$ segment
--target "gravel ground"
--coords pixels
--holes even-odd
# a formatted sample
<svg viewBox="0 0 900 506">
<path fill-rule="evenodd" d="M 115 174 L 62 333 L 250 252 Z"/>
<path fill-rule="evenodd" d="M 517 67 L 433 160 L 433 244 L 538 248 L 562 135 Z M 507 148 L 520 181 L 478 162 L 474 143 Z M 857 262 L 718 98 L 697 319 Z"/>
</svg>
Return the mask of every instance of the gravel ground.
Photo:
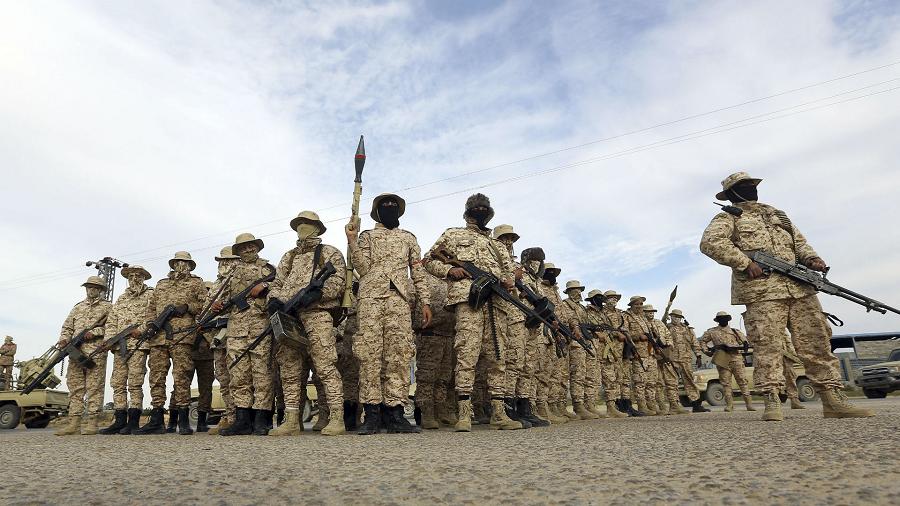
<svg viewBox="0 0 900 506">
<path fill-rule="evenodd" d="M 458 434 L 445 429 L 418 435 L 345 436 L 330 439 L 311 432 L 292 438 L 193 436 L 160 436 L 54 437 L 51 430 L 17 430 L 0 433 L 3 452 L 15 465 L 6 464 L 0 483 L 0 502 L 7 504 L 62 503 L 76 504 L 143 503 L 279 504 L 296 501 L 308 503 L 412 504 L 433 503 L 472 504 L 634 504 L 640 502 L 710 504 L 900 504 L 900 472 L 897 467 L 900 444 L 900 398 L 854 401 L 876 409 L 877 418 L 850 420 L 823 420 L 819 403 L 808 403 L 806 411 L 785 411 L 789 418 L 783 423 L 759 422 L 759 412 L 712 413 L 638 419 L 586 421 L 540 429 L 497 432 L 478 427 L 471 434 Z"/>
</svg>

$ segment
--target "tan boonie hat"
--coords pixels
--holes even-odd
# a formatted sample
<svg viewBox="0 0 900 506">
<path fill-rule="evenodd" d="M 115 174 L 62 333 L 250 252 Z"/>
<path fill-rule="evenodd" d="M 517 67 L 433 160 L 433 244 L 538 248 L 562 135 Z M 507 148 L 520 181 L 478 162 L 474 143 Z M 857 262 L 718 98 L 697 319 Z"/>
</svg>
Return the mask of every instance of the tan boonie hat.
<svg viewBox="0 0 900 506">
<path fill-rule="evenodd" d="M 730 175 L 721 182 L 723 190 L 715 195 L 717 200 L 727 200 L 726 192 L 738 183 L 744 181 L 750 181 L 757 185 L 762 181 L 762 179 L 752 178 L 747 172 L 737 172 Z"/>
<path fill-rule="evenodd" d="M 642 296 L 633 296 L 631 297 L 630 297 L 628 305 L 631 306 L 639 303 L 642 304 L 646 301 L 646 298 Z"/>
<path fill-rule="evenodd" d="M 302 223 L 309 223 L 317 225 L 319 229 L 319 235 L 324 234 L 327 229 L 324 224 L 320 219 L 317 213 L 310 211 L 303 211 L 298 214 L 299 215 L 290 221 L 290 229 L 296 231 L 297 227 Z"/>
<path fill-rule="evenodd" d="M 384 193 L 377 196 L 373 199 L 371 213 L 370 211 L 370 216 L 374 221 L 381 223 L 377 213 L 377 209 L 382 201 L 388 198 L 392 198 L 397 201 L 399 209 L 399 216 L 403 216 L 405 212 L 405 200 L 395 194 Z"/>
<path fill-rule="evenodd" d="M 579 289 L 583 290 L 586 288 L 577 280 L 570 280 L 566 282 L 564 293 L 572 289 Z"/>
<path fill-rule="evenodd" d="M 136 273 L 141 273 L 144 277 L 145 280 L 152 278 L 152 275 L 143 267 L 139 265 L 132 265 L 125 267 L 121 270 L 121 275 L 127 279 L 131 274 Z"/>
<path fill-rule="evenodd" d="M 104 290 L 107 288 L 107 283 L 102 277 L 94 275 L 90 277 L 81 285 L 85 287 L 91 286 L 95 286 L 100 288 Z"/>
<path fill-rule="evenodd" d="M 617 298 L 621 299 L 621 294 L 613 290 L 608 290 L 602 294 L 607 298 Z"/>
<path fill-rule="evenodd" d="M 8 335 L 4 337 L 6 342 L 11 342 L 13 341 L 13 337 Z"/>
<path fill-rule="evenodd" d="M 493 239 L 499 239 L 505 235 L 513 235 L 513 242 L 517 241 L 520 237 L 514 230 L 512 226 L 507 224 L 501 224 L 493 229 Z"/>
<path fill-rule="evenodd" d="M 545 272 L 548 272 L 553 271 L 558 275 L 561 271 L 561 269 L 557 267 L 552 263 L 548 262 L 545 262 L 544 266 L 545 268 Z"/>
<path fill-rule="evenodd" d="M 237 236 L 233 245 L 232 244 L 231 251 L 233 252 L 238 249 L 239 245 L 251 243 L 256 244 L 259 250 L 261 250 L 264 248 L 264 244 L 262 240 L 255 238 L 254 234 L 248 233 L 242 233 Z"/>
<path fill-rule="evenodd" d="M 657 311 L 652 305 L 648 304 L 643 306 L 643 311 L 646 312 L 657 312 Z"/>
<path fill-rule="evenodd" d="M 604 296 L 602 295 L 604 295 L 602 291 L 596 289 L 592 289 L 588 294 L 587 298 L 590 299 L 598 295 Z"/>
<path fill-rule="evenodd" d="M 731 318 L 731 315 L 728 313 L 724 311 L 719 311 L 714 319 L 717 319 L 721 317 L 727 317 Z"/>
<path fill-rule="evenodd" d="M 192 260 L 190 253 L 184 251 L 180 251 L 175 253 L 174 257 L 168 261 L 169 267 L 174 270 L 174 262 L 180 260 L 187 261 L 191 265 L 190 270 L 194 270 L 196 267 L 196 262 Z"/>
<path fill-rule="evenodd" d="M 670 316 L 676 316 L 683 317 L 683 313 L 682 310 L 678 309 L 674 309 L 669 312 Z"/>
<path fill-rule="evenodd" d="M 215 259 L 217 262 L 220 261 L 232 259 L 239 259 L 239 256 L 233 254 L 232 246 L 226 246 L 221 249 L 219 256 L 216 256 Z"/>
</svg>

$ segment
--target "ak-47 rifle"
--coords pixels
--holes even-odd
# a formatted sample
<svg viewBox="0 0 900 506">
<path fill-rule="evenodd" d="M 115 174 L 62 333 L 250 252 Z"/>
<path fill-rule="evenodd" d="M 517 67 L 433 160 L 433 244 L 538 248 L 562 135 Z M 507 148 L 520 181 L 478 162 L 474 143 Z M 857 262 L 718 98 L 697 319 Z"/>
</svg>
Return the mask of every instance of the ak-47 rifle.
<svg viewBox="0 0 900 506">
<path fill-rule="evenodd" d="M 355 166 L 355 174 L 353 199 L 351 209 L 351 220 L 358 228 L 360 223 L 359 216 L 359 207 L 362 189 L 362 174 L 366 159 L 364 143 L 364 139 L 361 134 L 356 153 L 354 158 Z M 342 302 L 342 308 L 347 309 L 352 307 L 352 297 L 353 269 L 349 244 L 348 246 L 346 260 L 346 275 L 345 284 Z"/>
<path fill-rule="evenodd" d="M 533 307 L 535 313 L 540 317 L 527 317 L 525 324 L 526 328 L 536 328 L 542 324 L 542 319 L 552 323 L 559 321 L 554 312 L 555 306 L 545 297 L 537 294 L 518 278 L 515 282 L 516 287 Z M 558 338 L 557 331 L 559 327 L 545 326 L 555 347 L 555 351 L 558 358 L 562 358 L 565 354 L 566 350 L 562 340 Z M 569 331 L 564 329 L 563 332 Z"/>
<path fill-rule="evenodd" d="M 441 249 L 432 253 L 432 257 L 446 264 L 464 269 L 472 281 L 468 303 L 474 308 L 481 308 L 492 296 L 496 296 L 512 305 L 524 313 L 527 319 L 532 318 L 558 331 L 568 339 L 575 340 L 590 356 L 595 356 L 591 344 L 570 331 L 565 325 L 561 325 L 558 320 L 550 321 L 524 304 L 503 287 L 499 279 L 495 275 L 480 269 L 470 262 L 458 260 L 445 250 Z M 499 353 L 499 347 L 495 342 L 495 352 Z"/>
<path fill-rule="evenodd" d="M 168 304 L 163 310 L 153 321 L 147 323 L 147 327 L 137 340 L 132 348 L 125 357 L 125 361 L 128 362 L 135 352 L 142 344 L 156 336 L 161 331 L 166 331 L 166 339 L 171 339 L 173 333 L 170 321 L 171 318 L 177 315 L 178 311 L 174 305 Z"/>
<path fill-rule="evenodd" d="M 67 357 L 75 361 L 85 368 L 89 369 L 93 369 L 96 365 L 93 359 L 83 353 L 80 348 L 84 342 L 85 336 L 88 332 L 105 324 L 108 315 L 105 315 L 100 318 L 92 325 L 82 330 L 68 341 L 66 346 L 60 349 L 58 348 L 54 355 L 46 362 L 46 367 L 22 390 L 21 395 L 25 395 L 30 393 L 41 384 L 52 372 L 53 368 Z"/>
<path fill-rule="evenodd" d="M 307 308 L 321 298 L 324 283 L 337 271 L 331 262 L 327 262 L 319 272 L 314 275 L 309 284 L 297 292 L 287 302 L 282 302 L 277 299 L 271 299 L 266 309 L 270 316 L 280 312 L 282 317 L 288 317 L 293 312 Z M 228 366 L 230 370 L 253 350 L 267 337 L 273 334 L 272 324 L 270 322 L 263 331 L 255 337 L 248 347 Z"/>
<path fill-rule="evenodd" d="M 92 359 L 96 356 L 102 353 L 108 352 L 118 345 L 120 357 L 124 358 L 127 353 L 127 339 L 135 329 L 141 325 L 140 323 L 136 323 L 127 327 L 114 336 L 106 340 L 94 351 L 88 357 Z"/>
<path fill-rule="evenodd" d="M 759 265 L 765 274 L 777 273 L 800 282 L 813 286 L 817 291 L 840 297 L 865 307 L 867 312 L 874 310 L 883 314 L 889 311 L 900 315 L 900 310 L 868 297 L 835 284 L 826 279 L 828 268 L 821 274 L 803 265 L 787 262 L 761 250 L 746 252 L 750 259 Z"/>
</svg>

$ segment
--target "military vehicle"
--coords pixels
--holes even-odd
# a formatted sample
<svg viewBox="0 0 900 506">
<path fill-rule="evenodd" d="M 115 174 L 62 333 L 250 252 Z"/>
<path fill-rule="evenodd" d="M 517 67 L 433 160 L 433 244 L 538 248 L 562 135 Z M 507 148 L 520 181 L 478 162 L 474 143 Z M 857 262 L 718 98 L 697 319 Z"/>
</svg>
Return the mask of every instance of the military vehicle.
<svg viewBox="0 0 900 506">
<path fill-rule="evenodd" d="M 855 380 L 856 384 L 862 389 L 865 396 L 870 399 L 885 398 L 889 392 L 900 390 L 900 349 L 894 349 L 890 355 L 888 361 L 864 367 L 859 370 L 859 374 Z"/>
<path fill-rule="evenodd" d="M 41 356 L 30 360 L 17 362 L 15 366 L 19 369 L 19 375 L 14 389 L 0 391 L 0 429 L 15 429 L 21 422 L 28 428 L 46 428 L 51 420 L 63 414 L 68 409 L 68 393 L 64 391 L 52 390 L 61 383 L 60 378 L 52 373 L 41 381 L 40 387 L 27 394 L 22 395 L 22 390 L 38 376 L 45 367 L 56 349 L 51 348 Z"/>
</svg>

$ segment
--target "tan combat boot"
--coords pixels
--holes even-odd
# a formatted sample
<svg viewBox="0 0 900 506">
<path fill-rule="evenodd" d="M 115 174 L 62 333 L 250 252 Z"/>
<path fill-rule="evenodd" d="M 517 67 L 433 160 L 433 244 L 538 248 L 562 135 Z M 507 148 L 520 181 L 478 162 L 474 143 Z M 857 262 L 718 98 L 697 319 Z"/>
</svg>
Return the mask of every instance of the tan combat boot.
<svg viewBox="0 0 900 506">
<path fill-rule="evenodd" d="M 600 418 L 596 415 L 587 410 L 582 402 L 574 402 L 573 405 L 573 410 L 575 415 L 581 420 L 593 420 Z"/>
<path fill-rule="evenodd" d="M 767 392 L 764 397 L 765 409 L 762 418 L 765 421 L 783 421 L 784 417 L 783 417 L 781 401 L 777 393 L 775 392 Z"/>
<path fill-rule="evenodd" d="M 227 415 L 223 415 L 219 420 L 216 426 L 209 429 L 209 434 L 214 435 L 218 435 L 220 431 L 226 429 L 231 426 L 232 422 L 231 421 L 231 417 Z"/>
<path fill-rule="evenodd" d="M 538 402 L 539 410 L 543 409 L 546 414 L 545 418 L 553 424 L 557 424 L 557 425 L 566 423 L 570 420 L 568 418 L 557 413 L 556 414 L 555 404 L 544 401 Z"/>
<path fill-rule="evenodd" d="M 490 428 L 497 430 L 514 430 L 523 428 L 522 424 L 509 418 L 506 414 L 504 401 L 495 399 L 491 401 L 492 411 L 489 424 Z"/>
<path fill-rule="evenodd" d="M 84 422 L 81 426 L 81 435 L 96 435 L 98 432 L 98 415 L 94 414 L 87 416 Z"/>
<path fill-rule="evenodd" d="M 423 429 L 428 429 L 432 430 L 441 428 L 434 415 L 434 403 L 430 401 L 422 401 L 417 403 L 421 414 L 421 422 L 420 424 Z"/>
<path fill-rule="evenodd" d="M 673 398 L 669 400 L 669 404 L 670 412 L 675 415 L 681 415 L 690 413 L 685 409 L 683 408 L 680 402 L 677 398 Z"/>
<path fill-rule="evenodd" d="M 724 409 L 725 412 L 733 412 L 733 394 L 726 394 L 725 398 L 726 404 L 726 405 Z"/>
<path fill-rule="evenodd" d="M 598 401 L 598 396 L 595 395 L 591 396 L 586 396 L 584 403 L 585 409 L 594 414 L 597 415 L 597 418 L 606 418 L 606 414 L 599 408 Z"/>
<path fill-rule="evenodd" d="M 790 400 L 790 408 L 793 409 L 806 409 L 805 407 L 800 401 L 798 397 L 791 397 Z"/>
<path fill-rule="evenodd" d="M 325 436 L 336 436 L 345 434 L 346 431 L 343 419 L 343 406 L 331 409 L 329 409 L 329 416 L 327 425 L 321 429 L 321 434 Z"/>
<path fill-rule="evenodd" d="M 560 414 L 572 420 L 579 420 L 580 418 L 579 416 L 568 410 L 568 405 L 566 401 L 562 401 L 558 403 L 558 409 Z"/>
<path fill-rule="evenodd" d="M 746 406 L 746 410 L 749 411 L 756 411 L 752 404 L 752 395 L 748 394 L 749 395 L 743 395 L 743 398 Z"/>
<path fill-rule="evenodd" d="M 312 428 L 313 431 L 320 431 L 330 423 L 330 418 L 329 407 L 320 404 L 316 422 Z"/>
<path fill-rule="evenodd" d="M 436 416 L 437 420 L 443 425 L 449 426 L 453 426 L 459 421 L 456 417 L 445 402 L 435 402 Z"/>
<path fill-rule="evenodd" d="M 300 422 L 300 416 L 299 409 L 286 409 L 285 412 L 283 423 L 276 428 L 269 431 L 268 435 L 273 436 L 298 436 L 303 432 L 303 428 Z"/>
<path fill-rule="evenodd" d="M 607 416 L 611 418 L 624 418 L 628 416 L 628 415 L 619 411 L 616 406 L 614 401 L 606 401 L 607 412 Z"/>
<path fill-rule="evenodd" d="M 454 427 L 456 432 L 471 432 L 472 419 L 473 413 L 472 404 L 470 399 L 458 400 L 458 420 Z"/>
<path fill-rule="evenodd" d="M 531 410 L 535 417 L 541 420 L 548 422 L 548 424 L 552 423 L 548 416 L 543 415 L 550 415 L 544 411 L 544 414 L 539 413 L 540 405 L 541 403 L 532 399 L 528 399 L 531 406 Z"/>
<path fill-rule="evenodd" d="M 656 408 L 658 415 L 663 416 L 668 416 L 671 414 L 669 410 L 668 402 L 666 401 L 664 397 L 657 395 L 657 401 Z"/>
<path fill-rule="evenodd" d="M 657 416 L 658 414 L 651 404 L 644 401 L 644 399 L 640 399 L 637 401 L 638 405 L 638 411 L 642 412 L 648 416 Z"/>
<path fill-rule="evenodd" d="M 69 415 L 67 418 L 67 422 L 65 426 L 62 427 L 54 433 L 57 436 L 62 436 L 77 435 L 81 433 L 81 426 L 82 420 L 81 416 Z"/>
<path fill-rule="evenodd" d="M 841 389 L 831 389 L 825 390 L 819 392 L 823 407 L 823 414 L 824 418 L 859 418 L 875 416 L 875 412 L 868 409 L 854 407 Z"/>
</svg>

